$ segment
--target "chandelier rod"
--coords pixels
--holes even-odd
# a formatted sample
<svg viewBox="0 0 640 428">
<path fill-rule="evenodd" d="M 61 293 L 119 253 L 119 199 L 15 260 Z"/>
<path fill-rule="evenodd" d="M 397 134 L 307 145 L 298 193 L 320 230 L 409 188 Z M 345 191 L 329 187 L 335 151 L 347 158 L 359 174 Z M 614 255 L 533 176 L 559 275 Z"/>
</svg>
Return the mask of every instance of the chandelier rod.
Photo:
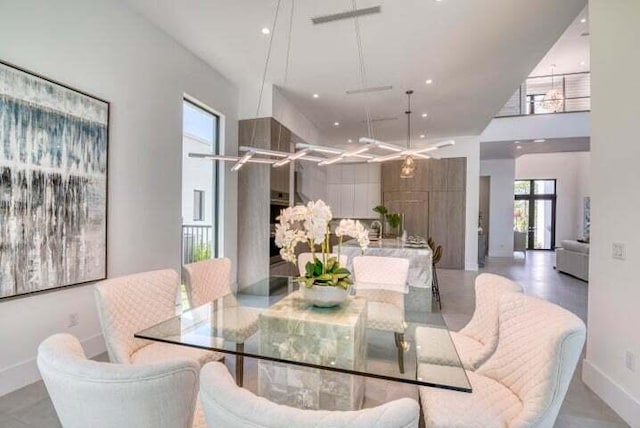
<svg viewBox="0 0 640 428">
<path fill-rule="evenodd" d="M 359 63 L 360 81 L 361 89 L 365 89 L 367 86 L 367 80 L 363 49 L 358 16 L 354 17 L 354 25 L 357 48 L 358 49 Z M 373 130 L 371 120 L 369 101 L 369 94 L 365 93 L 365 109 L 367 124 L 367 132 L 369 138 L 373 138 Z M 354 11 L 358 10 L 356 0 L 352 0 L 352 6 Z"/>
<path fill-rule="evenodd" d="M 286 58 L 284 77 L 284 83 L 286 86 L 287 80 L 288 82 L 290 51 L 291 47 L 292 35 L 292 30 L 294 14 L 294 10 L 295 0 L 291 0 L 291 7 L 289 21 L 289 27 L 287 47 Z"/>
<path fill-rule="evenodd" d="M 411 107 L 411 95 L 413 94 L 413 90 L 407 90 L 406 93 L 408 97 L 408 108 L 406 112 L 407 116 L 407 149 L 411 149 L 411 112 L 412 114 Z"/>
<path fill-rule="evenodd" d="M 250 146 L 254 146 L 253 145 L 255 138 L 256 129 L 257 121 L 259 116 L 262 100 L 268 67 L 270 60 L 274 36 L 275 35 L 279 12 L 280 8 L 281 0 L 278 0 L 275 11 L 271 33 L 269 40 L 268 48 L 263 70 L 261 83 L 255 118 L 254 120 L 251 138 Z"/>
</svg>

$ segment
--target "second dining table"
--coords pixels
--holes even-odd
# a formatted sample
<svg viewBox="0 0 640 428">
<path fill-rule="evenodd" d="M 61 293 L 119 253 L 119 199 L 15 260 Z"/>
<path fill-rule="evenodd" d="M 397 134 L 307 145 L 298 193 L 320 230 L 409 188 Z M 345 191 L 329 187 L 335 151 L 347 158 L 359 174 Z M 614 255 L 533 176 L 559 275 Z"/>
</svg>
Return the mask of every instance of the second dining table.
<svg viewBox="0 0 640 428">
<path fill-rule="evenodd" d="M 364 379 L 373 378 L 400 383 L 441 388 L 467 393 L 471 392 L 471 386 L 456 351 L 441 312 L 434 306 L 404 311 L 405 333 L 401 344 L 393 345 L 393 335 L 383 331 L 367 329 L 367 298 L 351 295 L 341 305 L 330 308 L 315 307 L 304 300 L 299 290 L 300 285 L 294 277 L 268 277 L 238 291 L 182 313 L 135 334 L 138 338 L 236 355 L 236 381 L 242 385 L 244 358 L 255 358 L 258 363 L 257 393 L 275 402 L 296 407 L 331 410 L 354 410 L 362 407 L 364 396 Z M 439 330 L 430 343 L 415 343 L 415 327 L 427 327 Z M 431 353 L 443 364 L 421 363 L 418 356 Z M 398 365 L 398 349 L 400 349 L 403 366 Z"/>
</svg>

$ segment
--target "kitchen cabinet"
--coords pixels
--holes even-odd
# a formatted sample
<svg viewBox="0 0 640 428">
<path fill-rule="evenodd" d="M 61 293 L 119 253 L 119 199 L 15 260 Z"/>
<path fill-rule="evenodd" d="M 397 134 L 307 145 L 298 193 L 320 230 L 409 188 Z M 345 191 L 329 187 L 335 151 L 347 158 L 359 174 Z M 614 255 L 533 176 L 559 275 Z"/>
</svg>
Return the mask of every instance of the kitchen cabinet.
<svg viewBox="0 0 640 428">
<path fill-rule="evenodd" d="M 405 179 L 400 178 L 401 161 L 384 162 L 381 169 L 382 203 L 392 212 L 404 214 L 404 228 L 409 235 L 430 236 L 439 244 L 443 246 L 443 257 L 438 267 L 447 268 L 464 269 L 466 194 L 466 158 L 449 158 L 442 159 L 416 160 L 416 167 L 413 178 Z"/>
<path fill-rule="evenodd" d="M 378 214 L 372 211 L 375 206 L 379 205 L 381 200 L 380 173 L 380 165 L 363 164 L 334 164 L 326 167 L 326 195 L 325 202 L 331 207 L 334 218 L 378 219 Z"/>
</svg>

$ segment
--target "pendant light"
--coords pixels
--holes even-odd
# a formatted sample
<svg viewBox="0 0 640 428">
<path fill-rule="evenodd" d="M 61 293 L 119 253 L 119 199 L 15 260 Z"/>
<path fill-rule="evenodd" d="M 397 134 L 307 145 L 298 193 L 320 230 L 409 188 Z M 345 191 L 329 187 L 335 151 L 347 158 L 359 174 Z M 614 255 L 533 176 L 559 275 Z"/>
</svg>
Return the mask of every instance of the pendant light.
<svg viewBox="0 0 640 428">
<path fill-rule="evenodd" d="M 412 156 L 410 154 L 405 157 L 402 165 L 401 170 L 400 178 L 404 179 L 409 178 L 413 178 L 415 169 L 415 162 Z M 407 118 L 407 150 L 411 150 L 411 123 L 410 119 L 411 115 L 411 96 L 414 92 L 411 90 L 406 91 L 408 99 L 408 108 L 406 112 Z"/>
<path fill-rule="evenodd" d="M 551 68 L 552 72 L 551 76 L 552 82 L 552 86 L 550 90 L 546 93 L 542 101 L 542 106 L 544 109 L 554 113 L 560 111 L 564 104 L 564 97 L 562 92 L 560 88 L 555 88 L 554 81 L 554 70 L 556 65 L 552 64 Z"/>
</svg>

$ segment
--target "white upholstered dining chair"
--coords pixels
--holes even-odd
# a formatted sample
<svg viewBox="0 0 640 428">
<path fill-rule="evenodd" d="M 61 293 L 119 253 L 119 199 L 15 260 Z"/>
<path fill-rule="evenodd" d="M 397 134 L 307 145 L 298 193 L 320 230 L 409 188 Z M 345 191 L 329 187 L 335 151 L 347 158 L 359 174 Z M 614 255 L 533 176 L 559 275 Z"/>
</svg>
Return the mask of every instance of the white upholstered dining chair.
<svg viewBox="0 0 640 428">
<path fill-rule="evenodd" d="M 454 352 L 448 352 L 438 353 L 438 349 L 430 344 L 437 343 L 444 343 L 448 338 L 443 337 L 449 334 L 463 367 L 468 370 L 475 370 L 491 356 L 495 350 L 498 342 L 498 309 L 500 298 L 504 293 L 521 292 L 522 288 L 519 284 L 505 277 L 493 274 L 483 273 L 476 278 L 475 283 L 476 304 L 473 316 L 467 325 L 458 332 L 449 332 L 445 329 L 441 329 L 430 327 L 417 327 L 415 333 L 417 347 L 417 357 L 419 362 L 449 365 L 457 365 L 458 362 Z"/>
<path fill-rule="evenodd" d="M 475 371 L 466 371 L 473 393 L 464 393 L 428 387 L 419 387 L 426 427 L 479 427 L 488 428 L 499 427 L 520 428 L 524 427 L 549 428 L 553 426 L 565 396 L 585 342 L 586 332 L 584 323 L 572 313 L 552 303 L 518 293 L 505 293 L 499 300 L 499 339 L 495 353 Z M 422 362 L 418 369 L 418 376 L 425 367 Z"/>
<path fill-rule="evenodd" d="M 182 359 L 147 365 L 130 365 L 96 362 L 86 358 L 80 343 L 75 337 L 68 334 L 56 334 L 43 341 L 38 349 L 37 364 L 61 424 L 66 428 L 101 428 L 124 427 L 153 428 L 188 428 L 193 426 L 204 427 L 202 418 L 194 424 L 194 412 L 197 396 L 199 365 L 192 360 Z"/>
<path fill-rule="evenodd" d="M 356 295 L 367 298 L 367 327 L 376 330 L 393 332 L 398 356 L 399 371 L 404 374 L 404 354 L 405 348 L 404 335 L 406 327 L 404 305 L 404 294 L 407 289 L 407 281 L 409 269 L 409 260 L 402 258 L 363 256 L 353 258 L 353 267 L 355 278 L 354 286 L 356 290 Z"/>
<path fill-rule="evenodd" d="M 313 261 L 313 254 L 309 252 L 305 252 L 298 255 L 298 265 L 300 276 L 306 276 L 306 263 Z M 339 262 L 340 266 L 346 268 L 348 261 L 348 256 L 343 254 L 339 258 Z M 329 257 L 333 257 L 337 258 L 339 255 L 330 252 Z M 320 254 L 318 257 L 321 258 Z"/>
<path fill-rule="evenodd" d="M 145 364 L 183 358 L 192 359 L 202 366 L 207 362 L 222 359 L 223 354 L 189 347 L 149 341 L 133 337 L 135 333 L 166 320 L 176 315 L 176 300 L 179 283 L 179 276 L 174 270 L 168 269 L 140 273 L 101 281 L 96 285 L 95 294 L 98 312 L 109 357 L 112 363 L 129 364 Z"/>
<path fill-rule="evenodd" d="M 312 426 L 318 428 L 417 428 L 419 421 L 419 405 L 412 399 L 404 398 L 373 408 L 357 411 L 303 410 L 273 403 L 264 398 L 256 396 L 248 390 L 237 387 L 224 365 L 219 363 L 209 363 L 201 370 L 200 395 L 206 420 L 210 427 L 241 428 L 288 428 Z"/>
<path fill-rule="evenodd" d="M 184 265 L 183 268 L 185 274 L 187 294 L 191 308 L 199 306 L 217 299 L 232 293 L 231 286 L 231 260 L 227 258 L 218 258 L 205 260 Z"/>
<path fill-rule="evenodd" d="M 234 342 L 237 353 L 235 358 L 236 374 L 236 380 L 239 386 L 243 384 L 244 353 L 244 342 L 258 330 L 258 321 L 260 310 L 253 308 L 240 307 L 237 303 L 231 289 L 231 260 L 227 258 L 216 258 L 183 265 L 186 279 L 187 291 L 191 309 L 224 297 L 224 307 L 217 309 L 219 316 L 215 317 L 214 321 L 221 320 L 222 324 L 219 328 L 224 339 Z"/>
</svg>

